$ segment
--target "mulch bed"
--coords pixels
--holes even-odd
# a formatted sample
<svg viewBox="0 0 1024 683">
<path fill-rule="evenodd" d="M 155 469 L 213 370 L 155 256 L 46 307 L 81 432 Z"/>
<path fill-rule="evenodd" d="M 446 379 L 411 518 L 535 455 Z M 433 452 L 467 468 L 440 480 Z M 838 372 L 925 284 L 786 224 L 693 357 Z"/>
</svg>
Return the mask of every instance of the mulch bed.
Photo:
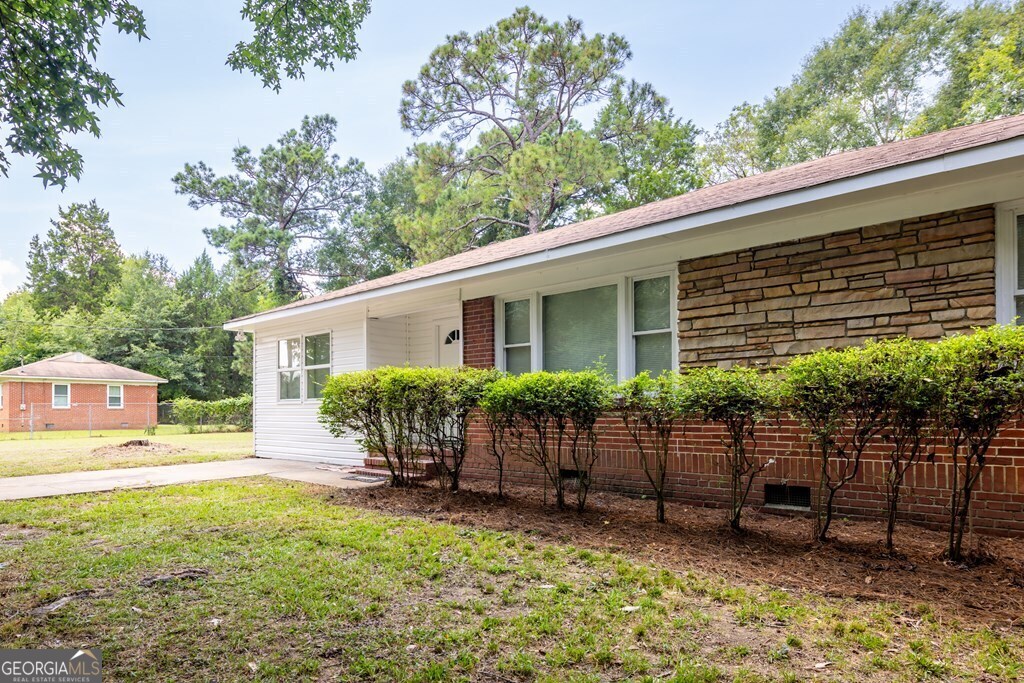
<svg viewBox="0 0 1024 683">
<path fill-rule="evenodd" d="M 456 494 L 443 493 L 426 485 L 410 489 L 374 488 L 332 492 L 331 499 L 343 504 L 440 522 L 526 534 L 542 541 L 568 543 L 582 548 L 616 551 L 633 559 L 681 571 L 693 570 L 748 585 L 761 584 L 836 598 L 897 603 L 912 611 L 922 604 L 941 617 L 956 617 L 965 622 L 1024 628 L 1024 540 L 975 536 L 976 553 L 983 559 L 970 568 L 950 565 L 941 559 L 945 534 L 906 524 L 896 529 L 897 558 L 884 555 L 884 524 L 878 521 L 833 521 L 832 541 L 823 545 L 811 540 L 809 519 L 748 511 L 744 513 L 745 534 L 729 531 L 723 510 L 668 503 L 666 525 L 654 522 L 654 502 L 610 493 L 591 493 L 587 512 L 560 511 L 542 504 L 542 490 L 529 487 L 506 487 L 506 499 L 499 499 L 491 483 L 472 481 Z"/>
</svg>

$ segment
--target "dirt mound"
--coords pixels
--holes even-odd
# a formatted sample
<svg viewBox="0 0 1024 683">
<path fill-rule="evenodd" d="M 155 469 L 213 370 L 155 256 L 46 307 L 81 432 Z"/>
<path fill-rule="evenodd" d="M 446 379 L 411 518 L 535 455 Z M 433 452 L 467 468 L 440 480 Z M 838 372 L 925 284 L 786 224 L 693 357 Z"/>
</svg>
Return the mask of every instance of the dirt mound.
<svg viewBox="0 0 1024 683">
<path fill-rule="evenodd" d="M 1024 611 L 1024 542 L 1017 538 L 974 538 L 989 560 L 969 570 L 947 565 L 941 559 L 945 535 L 903 522 L 897 530 L 898 557 L 885 557 L 882 544 L 884 522 L 839 520 L 834 525 L 834 540 L 824 545 L 811 541 L 807 519 L 750 511 L 744 514 L 745 534 L 736 535 L 727 528 L 724 510 L 668 503 L 668 524 L 654 522 L 654 502 L 608 493 L 593 493 L 587 513 L 559 512 L 541 503 L 542 490 L 517 486 L 504 500 L 497 498 L 493 485 L 475 480 L 457 494 L 444 494 L 426 487 L 400 490 L 387 488 L 345 490 L 331 495 L 338 502 L 392 514 L 413 516 L 448 523 L 523 533 L 537 539 L 623 553 L 635 559 L 682 571 L 690 569 L 721 575 L 746 584 L 763 584 L 861 601 L 895 602 L 911 610 L 924 603 L 937 612 L 972 622 L 1011 624 L 1020 628 Z"/>
<path fill-rule="evenodd" d="M 102 446 L 92 450 L 91 455 L 95 457 L 102 457 L 153 454 L 174 454 L 187 452 L 188 449 L 142 439 L 137 439 L 114 445 Z"/>
</svg>

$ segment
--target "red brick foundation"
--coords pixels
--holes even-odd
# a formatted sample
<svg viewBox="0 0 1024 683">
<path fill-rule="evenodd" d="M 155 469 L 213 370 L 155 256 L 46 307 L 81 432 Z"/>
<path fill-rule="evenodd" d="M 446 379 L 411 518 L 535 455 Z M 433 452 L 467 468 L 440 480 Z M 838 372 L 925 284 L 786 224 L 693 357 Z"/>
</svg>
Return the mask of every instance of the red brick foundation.
<svg viewBox="0 0 1024 683">
<path fill-rule="evenodd" d="M 983 477 L 973 503 L 973 528 L 982 533 L 997 535 L 1024 535 L 1024 425 L 1014 424 L 1003 430 L 990 452 Z M 713 425 L 690 424 L 673 439 L 667 486 L 667 497 L 690 505 L 718 507 L 728 505 L 728 476 L 723 465 L 722 431 Z M 818 463 L 810 451 L 805 431 L 791 419 L 763 426 L 757 430 L 758 454 L 761 460 L 777 459 L 756 482 L 748 502 L 755 509 L 764 503 L 764 484 L 786 484 L 816 488 Z M 617 417 L 608 417 L 600 420 L 599 459 L 594 472 L 594 485 L 597 489 L 642 495 L 652 493 L 633 442 Z M 940 447 L 934 463 L 921 462 L 909 471 L 901 499 L 901 520 L 943 529 L 947 523 L 951 464 L 944 449 Z M 885 515 L 884 477 L 888 460 L 880 444 L 865 454 L 858 477 L 841 491 L 836 500 L 837 512 L 842 516 L 883 519 Z M 488 436 L 484 425 L 475 423 L 464 475 L 468 478 L 495 478 L 494 462 L 487 451 Z M 511 453 L 506 459 L 505 481 L 512 483 L 544 484 L 543 475 L 537 468 Z"/>
</svg>

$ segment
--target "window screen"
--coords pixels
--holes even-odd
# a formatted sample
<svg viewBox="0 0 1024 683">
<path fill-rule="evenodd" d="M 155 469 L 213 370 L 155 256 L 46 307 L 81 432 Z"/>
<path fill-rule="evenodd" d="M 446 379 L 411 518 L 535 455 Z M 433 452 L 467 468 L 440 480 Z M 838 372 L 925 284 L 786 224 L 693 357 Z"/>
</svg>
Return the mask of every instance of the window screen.
<svg viewBox="0 0 1024 683">
<path fill-rule="evenodd" d="M 329 375 L 330 365 L 330 333 L 325 333 L 314 335 L 304 336 L 305 398 L 310 399 L 318 399 L 322 397 L 323 387 Z"/>
<path fill-rule="evenodd" d="M 567 293 L 545 296 L 542 301 L 543 359 L 544 369 L 553 371 L 564 370 L 580 371 L 601 362 L 613 374 L 617 367 L 617 285 L 610 285 Z"/>
<path fill-rule="evenodd" d="M 107 388 L 107 402 L 108 408 L 122 408 L 122 387 L 119 385 L 109 385 Z"/>
<path fill-rule="evenodd" d="M 634 368 L 636 373 L 647 371 L 653 376 L 673 368 L 671 327 L 672 305 L 671 277 L 666 276 L 633 281 L 633 316 Z"/>
<path fill-rule="evenodd" d="M 532 366 L 531 357 L 531 338 L 530 299 L 512 301 L 504 303 L 504 338 L 505 370 L 513 374 L 519 374 L 530 372 Z"/>
<path fill-rule="evenodd" d="M 1015 315 L 1018 319 L 1016 324 L 1024 324 L 1024 214 L 1019 214 L 1016 219 L 1016 264 L 1017 270 L 1015 286 Z"/>
</svg>

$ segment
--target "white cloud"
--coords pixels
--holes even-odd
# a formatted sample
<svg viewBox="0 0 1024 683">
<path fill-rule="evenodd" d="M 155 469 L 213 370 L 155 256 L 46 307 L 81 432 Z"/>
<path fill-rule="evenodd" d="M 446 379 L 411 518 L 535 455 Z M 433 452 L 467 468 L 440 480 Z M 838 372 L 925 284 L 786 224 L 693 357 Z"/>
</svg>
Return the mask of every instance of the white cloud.
<svg viewBox="0 0 1024 683">
<path fill-rule="evenodd" d="M 15 261 L 4 258 L 2 253 L 0 253 L 0 301 L 6 298 L 9 293 L 18 287 L 21 283 L 23 275 L 22 268 Z"/>
</svg>

